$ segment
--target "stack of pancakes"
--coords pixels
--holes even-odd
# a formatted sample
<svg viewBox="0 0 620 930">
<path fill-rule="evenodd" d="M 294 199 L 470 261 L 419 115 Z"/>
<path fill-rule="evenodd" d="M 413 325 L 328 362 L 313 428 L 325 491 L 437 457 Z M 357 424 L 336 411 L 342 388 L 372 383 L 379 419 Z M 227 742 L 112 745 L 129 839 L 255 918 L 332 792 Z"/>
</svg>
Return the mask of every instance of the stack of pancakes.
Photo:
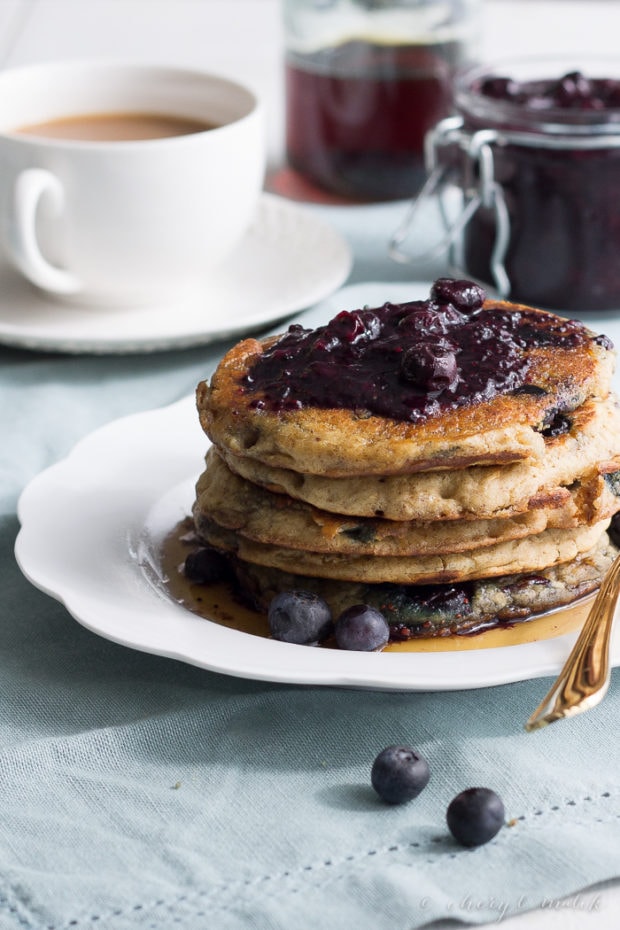
<svg viewBox="0 0 620 930">
<path fill-rule="evenodd" d="M 596 589 L 617 552 L 606 533 L 611 519 L 620 508 L 620 409 L 610 388 L 614 359 L 612 344 L 580 325 L 541 311 L 488 300 L 473 307 L 453 306 L 433 300 L 343 314 L 313 332 L 294 327 L 284 336 L 242 341 L 224 356 L 210 382 L 198 385 L 197 400 L 201 424 L 212 442 L 197 486 L 193 517 L 200 541 L 230 555 L 240 591 L 262 610 L 280 590 L 307 590 L 323 596 L 336 615 L 352 604 L 366 603 L 381 609 L 391 626 L 393 639 L 462 633 L 532 616 L 572 602 Z M 390 316 L 403 333 L 403 344 L 389 351 L 413 353 L 407 376 L 420 378 L 415 354 L 421 352 L 420 321 L 438 319 L 444 330 L 429 341 L 455 357 L 459 374 L 440 365 L 438 378 L 417 389 L 421 406 L 408 417 L 396 400 L 409 397 L 410 383 L 386 380 L 378 360 L 387 343 L 382 321 Z M 482 313 L 504 317 L 517 335 L 498 363 L 497 379 L 473 392 L 467 371 L 480 363 L 471 345 L 470 320 Z M 489 343 L 479 351 L 489 367 L 494 341 L 513 338 L 489 326 Z M 487 338 L 479 320 L 475 339 Z M 347 328 L 356 338 L 341 338 Z"/>
</svg>

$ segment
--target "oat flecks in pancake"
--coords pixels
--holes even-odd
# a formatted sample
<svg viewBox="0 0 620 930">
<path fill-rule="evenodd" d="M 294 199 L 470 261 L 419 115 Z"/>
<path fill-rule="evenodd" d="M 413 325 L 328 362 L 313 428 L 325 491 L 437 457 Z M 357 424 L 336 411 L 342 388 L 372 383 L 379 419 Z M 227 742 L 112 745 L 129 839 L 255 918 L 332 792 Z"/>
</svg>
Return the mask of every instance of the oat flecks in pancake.
<svg viewBox="0 0 620 930">
<path fill-rule="evenodd" d="M 594 546 L 607 528 L 609 521 L 569 530 L 550 529 L 531 537 L 513 540 L 466 552 L 441 554 L 413 557 L 395 556 L 375 557 L 366 555 L 352 556 L 329 553 L 318 553 L 259 543 L 219 526 L 212 521 L 202 520 L 199 534 L 207 543 L 237 556 L 243 560 L 298 574 L 369 583 L 385 582 L 411 584 L 445 583 L 526 571 L 531 572 L 571 560 Z"/>
<path fill-rule="evenodd" d="M 416 473 L 412 475 L 357 477 L 336 479 L 270 467 L 252 459 L 232 455 L 220 449 L 230 469 L 254 483 L 313 505 L 321 510 L 350 516 L 383 517 L 393 520 L 424 520 L 487 519 L 512 516 L 536 507 L 567 502 L 569 495 L 568 486 L 583 476 L 590 482 L 598 473 L 598 463 L 617 459 L 616 468 L 620 468 L 620 410 L 614 397 L 610 396 L 606 401 L 587 403 L 574 413 L 571 432 L 546 440 L 543 455 L 538 459 L 502 466 L 474 466 L 470 468 Z"/>
<path fill-rule="evenodd" d="M 603 476 L 596 473 L 575 483 L 565 501 L 552 500 L 548 506 L 529 509 L 513 517 L 462 521 L 394 521 L 380 518 L 350 517 L 329 513 L 281 494 L 275 494 L 239 477 L 230 471 L 213 447 L 207 455 L 207 467 L 197 482 L 194 518 L 199 535 L 203 521 L 212 522 L 257 542 L 314 552 L 375 556 L 413 556 L 462 552 L 489 546 L 505 541 L 535 535 L 551 528 L 568 528 L 600 522 L 620 510 L 620 499 Z"/>
</svg>

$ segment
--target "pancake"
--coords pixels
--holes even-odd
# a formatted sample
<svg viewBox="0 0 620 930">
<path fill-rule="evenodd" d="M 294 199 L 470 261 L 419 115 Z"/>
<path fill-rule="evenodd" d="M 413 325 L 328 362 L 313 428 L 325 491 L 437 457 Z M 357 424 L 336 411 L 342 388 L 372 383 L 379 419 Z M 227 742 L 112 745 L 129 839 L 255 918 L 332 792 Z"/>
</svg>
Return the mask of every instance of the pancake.
<svg viewBox="0 0 620 930">
<path fill-rule="evenodd" d="M 233 560 L 238 589 L 255 608 L 266 611 L 271 600 L 278 592 L 302 589 L 315 593 L 327 600 L 334 617 L 353 604 L 365 603 L 380 609 L 390 624 L 392 640 L 462 634 L 502 624 L 531 619 L 539 613 L 567 605 L 595 591 L 618 553 L 605 533 L 593 549 L 572 561 L 530 574 L 510 574 L 454 586 L 444 585 L 421 587 L 403 585 L 351 583 L 295 575 L 272 568 Z"/>
<path fill-rule="evenodd" d="M 256 542 L 225 528 L 206 518 L 201 518 L 199 536 L 203 542 L 248 562 L 271 567 L 294 574 L 374 584 L 386 582 L 401 584 L 442 584 L 523 572 L 533 572 L 572 560 L 595 546 L 607 528 L 609 521 L 568 529 L 549 529 L 534 535 L 463 552 L 416 556 L 396 556 L 348 555 L 329 553 L 319 553 Z"/>
<path fill-rule="evenodd" d="M 193 510 L 195 525 L 199 536 L 204 521 L 211 521 L 256 542 L 318 553 L 335 553 L 358 556 L 410 556 L 462 552 L 540 533 L 551 528 L 569 528 L 600 522 L 613 516 L 620 508 L 620 488 L 617 483 L 607 482 L 596 476 L 602 487 L 598 490 L 576 481 L 570 489 L 568 500 L 524 512 L 513 517 L 500 519 L 441 521 L 395 521 L 373 518 L 353 518 L 329 513 L 289 497 L 271 492 L 239 477 L 230 471 L 212 446 L 206 457 L 206 468 L 197 483 L 195 504 Z"/>
<path fill-rule="evenodd" d="M 590 399 L 604 399 L 609 392 L 614 356 L 609 341 L 590 332 L 583 325 L 549 313 L 499 301 L 489 301 L 468 315 L 430 300 L 337 315 L 327 326 L 311 331 L 292 326 L 284 336 L 241 341 L 224 356 L 209 383 L 202 381 L 196 390 L 200 423 L 213 443 L 230 454 L 269 466 L 327 478 L 401 475 L 437 469 L 457 469 L 480 464 L 506 464 L 545 456 L 545 436 L 562 427 L 565 418 Z M 432 376 L 419 371 L 422 363 L 431 365 Z M 431 378 L 424 388 L 420 387 L 421 378 Z"/>
<path fill-rule="evenodd" d="M 347 516 L 382 517 L 392 520 L 473 520 L 511 517 L 534 508 L 565 504 L 571 496 L 570 486 L 576 481 L 580 482 L 583 495 L 597 500 L 611 479 L 605 477 L 620 469 L 620 410 L 614 397 L 610 396 L 605 402 L 587 402 L 571 415 L 572 423 L 567 433 L 545 439 L 541 459 L 502 466 L 474 466 L 464 469 L 416 473 L 412 475 L 330 478 L 319 475 L 306 475 L 287 469 L 270 467 L 254 459 L 222 452 L 230 469 L 253 483 L 312 505 L 322 510 Z"/>
<path fill-rule="evenodd" d="M 524 306 L 486 300 L 480 287 L 470 282 L 441 279 L 433 285 L 429 300 L 340 313 L 316 331 L 293 326 L 281 336 L 241 341 L 223 357 L 210 382 L 200 382 L 196 394 L 200 423 L 213 444 L 197 483 L 193 514 L 197 540 L 225 555 L 236 576 L 236 593 L 265 611 L 275 593 L 293 589 L 314 592 L 327 600 L 336 615 L 349 605 L 364 603 L 380 608 L 391 624 L 392 639 L 462 633 L 524 618 L 570 603 L 596 589 L 617 553 L 606 531 L 620 507 L 620 407 L 610 388 L 615 353 L 609 340 L 574 321 Z"/>
</svg>

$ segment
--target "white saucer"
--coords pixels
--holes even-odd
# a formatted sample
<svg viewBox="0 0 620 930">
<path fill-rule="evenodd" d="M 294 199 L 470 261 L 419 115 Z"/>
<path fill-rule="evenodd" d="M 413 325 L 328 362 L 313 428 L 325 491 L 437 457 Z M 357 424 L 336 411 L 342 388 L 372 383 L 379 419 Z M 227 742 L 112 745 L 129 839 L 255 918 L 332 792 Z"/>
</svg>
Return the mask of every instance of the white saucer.
<svg viewBox="0 0 620 930">
<path fill-rule="evenodd" d="M 352 258 L 349 246 L 338 233 L 308 209 L 269 194 L 263 194 L 255 220 L 235 252 L 210 275 L 201 306 L 177 304 L 148 308 L 125 308 L 105 309 L 65 305 L 37 290 L 7 265 L 0 266 L 0 343 L 33 350 L 99 354 L 149 352 L 200 345 L 241 334 L 277 321 L 324 298 L 342 284 L 350 272 Z"/>
</svg>

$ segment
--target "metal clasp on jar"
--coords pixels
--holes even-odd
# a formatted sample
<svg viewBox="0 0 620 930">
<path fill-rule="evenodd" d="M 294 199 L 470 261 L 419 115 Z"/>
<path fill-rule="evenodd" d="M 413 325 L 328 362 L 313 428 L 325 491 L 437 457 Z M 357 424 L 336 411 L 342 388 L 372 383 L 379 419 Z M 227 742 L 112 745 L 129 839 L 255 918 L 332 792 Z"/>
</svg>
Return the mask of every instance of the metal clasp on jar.
<svg viewBox="0 0 620 930">
<path fill-rule="evenodd" d="M 592 132 L 591 127 L 567 126 L 565 132 L 552 133 L 483 129 L 472 133 L 464 130 L 462 117 L 451 117 L 442 121 L 427 134 L 425 141 L 425 163 L 427 179 L 389 243 L 389 254 L 397 262 L 414 264 L 447 252 L 450 269 L 457 274 L 463 273 L 464 263 L 462 257 L 463 233 L 477 210 L 482 207 L 492 210 L 495 216 L 495 238 L 489 261 L 492 282 L 501 298 L 511 295 L 511 282 L 505 266 L 506 254 L 511 241 L 511 221 L 502 185 L 495 178 L 494 149 L 507 146 L 535 149 L 569 151 L 620 150 L 620 134 L 615 123 L 605 131 Z M 409 252 L 405 248 L 407 239 L 422 231 L 418 227 L 419 215 L 425 204 L 436 196 L 442 227 L 440 238 L 432 246 Z M 460 207 L 456 209 L 448 204 L 449 193 L 460 193 Z M 455 158 L 454 149 L 461 154 Z"/>
<path fill-rule="evenodd" d="M 496 237 L 490 263 L 494 284 L 500 296 L 508 296 L 510 285 L 504 263 L 510 235 L 510 222 L 502 187 L 495 181 L 493 147 L 499 137 L 496 130 L 484 129 L 471 134 L 464 131 L 462 117 L 447 117 L 431 130 L 425 138 L 425 163 L 427 178 L 421 190 L 411 203 L 403 221 L 391 237 L 389 245 L 389 254 L 396 262 L 414 264 L 435 257 L 447 251 L 451 268 L 460 269 L 463 263 L 458 256 L 465 227 L 479 208 L 483 207 L 494 210 L 496 225 Z M 416 225 L 425 204 L 436 196 L 442 228 L 441 236 L 438 241 L 417 251 L 406 251 L 406 241 L 418 231 Z M 450 156 L 450 147 L 465 153 L 468 163 L 464 172 L 461 163 L 455 164 L 454 155 Z M 450 191 L 460 192 L 462 202 L 457 211 L 447 203 Z"/>
</svg>

